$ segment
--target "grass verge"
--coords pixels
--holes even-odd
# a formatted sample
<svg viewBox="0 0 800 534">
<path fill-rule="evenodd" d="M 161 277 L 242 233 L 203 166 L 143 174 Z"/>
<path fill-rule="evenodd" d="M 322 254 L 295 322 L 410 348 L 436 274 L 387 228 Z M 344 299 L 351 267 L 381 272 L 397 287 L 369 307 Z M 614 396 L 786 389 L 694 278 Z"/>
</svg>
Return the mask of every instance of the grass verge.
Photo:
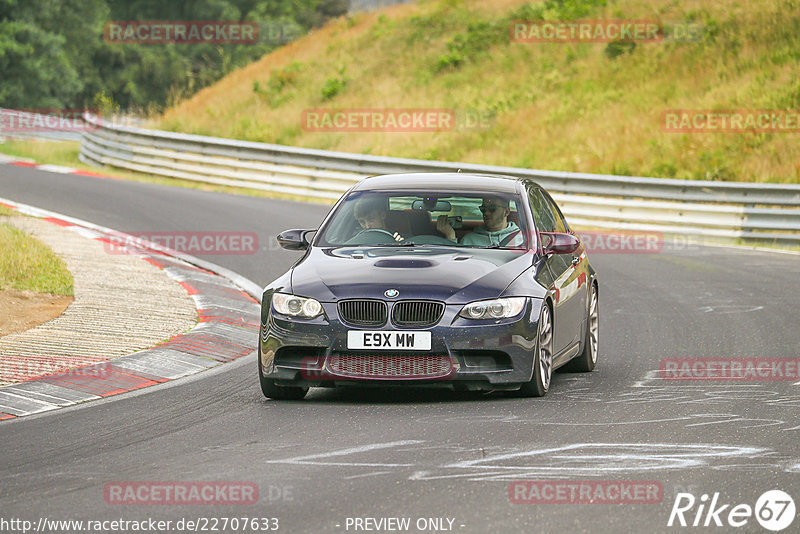
<svg viewBox="0 0 800 534">
<path fill-rule="evenodd" d="M 24 232 L 6 223 L 0 223 L 0 249 L 3 253 L 0 257 L 0 290 L 10 289 L 27 290 L 42 293 L 71 296 L 74 292 L 72 275 L 67 269 L 64 263 L 54 252 L 42 243 Z M 6 208 L 0 207 L 0 215 L 4 215 L 11 211 Z"/>
</svg>

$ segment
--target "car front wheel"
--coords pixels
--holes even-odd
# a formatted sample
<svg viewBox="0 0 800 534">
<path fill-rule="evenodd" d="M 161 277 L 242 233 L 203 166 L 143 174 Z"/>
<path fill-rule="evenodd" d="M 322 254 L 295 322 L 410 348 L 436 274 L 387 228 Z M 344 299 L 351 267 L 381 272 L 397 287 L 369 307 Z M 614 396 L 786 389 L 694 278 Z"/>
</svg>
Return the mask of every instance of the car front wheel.
<svg viewBox="0 0 800 534">
<path fill-rule="evenodd" d="M 534 355 L 533 368 L 532 376 L 530 381 L 523 384 L 519 391 L 520 395 L 527 397 L 541 397 L 545 395 L 549 389 L 552 375 L 553 359 L 553 326 L 550 309 L 546 302 L 543 303 L 538 324 L 538 328 L 537 343 Z"/>
<path fill-rule="evenodd" d="M 587 324 L 583 350 L 582 353 L 569 362 L 564 368 L 566 371 L 577 372 L 591 372 L 595 367 L 597 362 L 598 352 L 599 321 L 597 288 L 592 284 L 589 297 L 589 307 L 587 317 Z"/>
<path fill-rule="evenodd" d="M 260 353 L 259 351 L 258 364 L 258 370 L 261 389 L 264 396 L 275 400 L 300 400 L 304 398 L 308 391 L 308 387 L 290 386 L 282 386 L 276 385 L 274 380 L 270 379 L 264 377 L 262 371 Z"/>
</svg>

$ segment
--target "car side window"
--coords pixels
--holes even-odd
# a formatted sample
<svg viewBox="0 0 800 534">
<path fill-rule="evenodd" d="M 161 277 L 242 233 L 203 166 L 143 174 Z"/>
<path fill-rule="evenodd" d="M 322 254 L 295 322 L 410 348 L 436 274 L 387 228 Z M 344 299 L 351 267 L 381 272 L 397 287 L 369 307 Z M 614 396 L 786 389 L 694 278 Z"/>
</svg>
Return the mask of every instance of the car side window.
<svg viewBox="0 0 800 534">
<path fill-rule="evenodd" d="M 561 228 L 555 231 L 566 233 L 570 231 L 569 226 L 566 221 L 559 207 L 548 193 L 540 191 L 546 203 L 549 207 L 549 211 L 553 214 L 554 219 L 557 228 Z"/>
<path fill-rule="evenodd" d="M 540 205 L 540 201 L 537 196 L 534 190 L 530 190 L 528 196 L 529 203 L 533 219 L 537 230 L 540 231 L 546 231 L 544 227 L 544 222 L 542 221 L 541 214 L 542 211 Z"/>
<path fill-rule="evenodd" d="M 529 197 L 534 220 L 539 231 L 546 232 L 555 232 L 559 231 L 555 215 L 545 199 L 539 190 L 530 191 Z"/>
<path fill-rule="evenodd" d="M 559 232 L 563 233 L 567 231 L 563 220 L 553 203 L 545 196 L 541 190 L 536 190 L 537 204 L 537 210 L 540 214 L 542 225 L 541 231 L 552 232 Z"/>
</svg>

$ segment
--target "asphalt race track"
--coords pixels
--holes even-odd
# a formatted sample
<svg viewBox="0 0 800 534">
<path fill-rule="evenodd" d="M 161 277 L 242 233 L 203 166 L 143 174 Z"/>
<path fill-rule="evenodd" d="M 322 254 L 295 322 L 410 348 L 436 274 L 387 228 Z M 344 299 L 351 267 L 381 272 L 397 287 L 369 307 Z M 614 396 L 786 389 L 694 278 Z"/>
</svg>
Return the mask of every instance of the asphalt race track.
<svg viewBox="0 0 800 534">
<path fill-rule="evenodd" d="M 192 378 L 76 408 L 0 423 L 0 509 L 4 518 L 86 519 L 279 518 L 280 532 L 356 532 L 354 518 L 410 518 L 414 533 L 419 519 L 441 518 L 440 532 L 620 532 L 713 531 L 768 532 L 752 517 L 738 530 L 727 525 L 729 510 L 742 503 L 753 507 L 765 490 L 784 490 L 800 505 L 800 380 L 722 381 L 666 381 L 658 376 L 664 358 L 800 358 L 800 256 L 728 248 L 695 246 L 652 254 L 596 254 L 589 256 L 599 274 L 601 328 L 599 366 L 591 375 L 556 373 L 550 393 L 543 399 L 419 390 L 313 390 L 303 402 L 266 401 L 259 390 L 254 355 Z M 279 249 L 273 237 L 282 230 L 297 227 L 315 228 L 328 207 L 43 172 L 14 166 L 0 166 L 0 196 L 127 232 L 222 231 L 258 232 L 260 249 L 257 255 L 201 255 L 262 285 L 284 272 L 299 255 Z M 260 497 L 256 505 L 193 506 L 107 504 L 104 494 L 106 483 L 127 481 L 243 481 L 258 484 Z M 651 481 L 664 489 L 659 503 L 510 503 L 509 484 L 519 480 Z M 666 527 L 677 492 L 693 493 L 698 503 L 684 515 L 691 526 L 703 494 L 717 495 L 724 528 Z M 798 531 L 800 517 L 785 532 Z"/>
</svg>

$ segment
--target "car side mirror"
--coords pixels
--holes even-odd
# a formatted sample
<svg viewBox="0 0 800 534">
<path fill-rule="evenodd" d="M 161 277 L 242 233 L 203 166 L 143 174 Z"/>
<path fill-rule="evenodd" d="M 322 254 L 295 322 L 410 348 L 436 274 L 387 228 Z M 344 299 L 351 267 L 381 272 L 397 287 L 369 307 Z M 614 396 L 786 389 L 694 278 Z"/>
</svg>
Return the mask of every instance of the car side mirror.
<svg viewBox="0 0 800 534">
<path fill-rule="evenodd" d="M 579 238 L 574 234 L 554 232 L 540 232 L 542 243 L 542 248 L 545 254 L 570 254 L 575 252 L 579 247 L 581 243 Z"/>
<path fill-rule="evenodd" d="M 306 250 L 310 245 L 309 241 L 305 238 L 307 234 L 317 230 L 301 229 L 290 229 L 292 230 L 287 230 L 281 233 L 277 236 L 277 241 L 282 248 L 289 250 Z"/>
</svg>

